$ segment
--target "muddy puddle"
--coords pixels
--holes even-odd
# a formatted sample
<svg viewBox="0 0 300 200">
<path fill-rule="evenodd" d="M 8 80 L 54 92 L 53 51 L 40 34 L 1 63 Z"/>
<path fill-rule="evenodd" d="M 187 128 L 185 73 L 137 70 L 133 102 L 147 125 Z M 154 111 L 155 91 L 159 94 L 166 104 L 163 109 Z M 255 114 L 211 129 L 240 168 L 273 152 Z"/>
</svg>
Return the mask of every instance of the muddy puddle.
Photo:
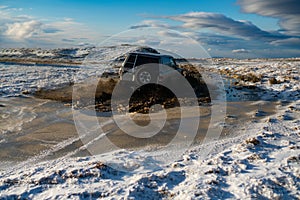
<svg viewBox="0 0 300 200">
<path fill-rule="evenodd" d="M 52 159 L 64 156 L 86 156 L 91 154 L 87 149 L 82 147 L 83 143 L 88 144 L 92 140 L 91 149 L 94 145 L 101 152 L 111 151 L 106 144 L 107 139 L 118 148 L 133 149 L 137 149 L 167 145 L 177 133 L 181 118 L 181 113 L 179 108 L 172 108 L 167 110 L 167 118 L 161 130 L 152 137 L 146 138 L 136 138 L 127 134 L 122 130 L 118 126 L 112 118 L 111 113 L 96 113 L 96 118 L 102 130 L 98 132 L 93 137 L 88 139 L 91 135 L 86 137 L 78 134 L 73 118 L 72 108 L 60 102 L 38 99 L 32 97 L 22 98 L 18 97 L 16 98 L 6 98 L 0 99 L 0 160 L 2 163 L 9 162 L 19 162 L 36 157 L 38 160 Z M 241 127 L 249 120 L 258 122 L 264 118 L 275 113 L 278 102 L 252 101 L 231 101 L 227 103 L 225 118 L 218 123 L 214 123 L 210 128 L 223 129 L 221 137 L 225 137 L 234 134 L 236 129 Z M 190 135 L 189 124 L 184 128 L 182 136 L 183 141 L 187 138 L 192 139 L 194 144 L 200 143 L 207 134 L 209 134 L 208 127 L 211 122 L 211 110 L 213 106 L 202 106 L 183 109 L 185 120 L 193 119 L 198 121 L 197 127 L 197 133 L 195 137 Z M 132 114 L 131 117 L 136 124 L 140 126 L 147 126 L 149 123 L 149 115 L 145 114 Z M 85 120 L 95 120 L 94 111 L 78 111 Z M 128 126 L 126 130 L 131 130 L 130 124 L 123 120 L 123 127 Z M 154 120 L 161 121 L 161 116 L 155 112 Z M 195 108 L 199 110 L 200 115 L 194 115 Z"/>
</svg>

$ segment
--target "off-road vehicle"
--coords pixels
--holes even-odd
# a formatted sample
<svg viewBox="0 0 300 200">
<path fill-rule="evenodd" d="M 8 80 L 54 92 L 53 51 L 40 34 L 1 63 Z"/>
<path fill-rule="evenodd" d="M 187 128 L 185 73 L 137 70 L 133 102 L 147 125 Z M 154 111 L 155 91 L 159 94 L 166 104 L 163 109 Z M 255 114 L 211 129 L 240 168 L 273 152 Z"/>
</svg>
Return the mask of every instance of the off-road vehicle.
<svg viewBox="0 0 300 200">
<path fill-rule="evenodd" d="M 178 72 L 184 75 L 184 70 L 178 67 L 173 57 L 169 55 L 165 55 L 157 53 L 133 52 L 127 55 L 119 71 L 119 73 L 121 80 L 132 81 L 140 84 L 157 83 L 161 81 L 171 80 L 174 74 L 174 73 Z"/>
</svg>

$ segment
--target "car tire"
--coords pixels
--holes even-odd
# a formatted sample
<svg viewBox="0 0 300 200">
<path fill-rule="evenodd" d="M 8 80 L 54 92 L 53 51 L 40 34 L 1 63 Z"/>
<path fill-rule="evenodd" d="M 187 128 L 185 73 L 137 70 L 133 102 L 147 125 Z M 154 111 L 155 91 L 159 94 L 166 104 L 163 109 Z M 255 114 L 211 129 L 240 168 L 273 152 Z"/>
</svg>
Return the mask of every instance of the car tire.
<svg viewBox="0 0 300 200">
<path fill-rule="evenodd" d="M 141 70 L 137 73 L 137 77 L 136 78 L 138 83 L 141 84 L 146 84 L 151 83 L 151 82 L 153 78 L 152 74 L 149 71 L 145 70 Z"/>
<path fill-rule="evenodd" d="M 153 83 L 157 83 L 157 81 L 159 73 L 159 67 L 156 65 L 152 64 L 148 64 L 146 65 L 137 67 L 137 69 L 135 75 L 135 82 L 139 85 L 143 85 Z"/>
</svg>

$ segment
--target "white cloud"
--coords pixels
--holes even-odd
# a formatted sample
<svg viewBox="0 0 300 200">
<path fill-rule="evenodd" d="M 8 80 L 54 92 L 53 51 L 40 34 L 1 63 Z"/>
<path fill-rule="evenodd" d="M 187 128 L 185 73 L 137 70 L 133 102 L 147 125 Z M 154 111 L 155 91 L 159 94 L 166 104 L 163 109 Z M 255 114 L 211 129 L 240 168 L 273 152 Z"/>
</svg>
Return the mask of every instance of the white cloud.
<svg viewBox="0 0 300 200">
<path fill-rule="evenodd" d="M 299 47 L 300 45 L 300 38 L 287 38 L 289 39 L 276 40 L 271 42 L 272 45 L 279 46 L 295 46 Z"/>
<path fill-rule="evenodd" d="M 167 30 L 168 29 L 164 30 L 161 30 L 157 32 L 157 34 L 164 37 L 173 38 L 184 38 L 188 37 L 182 34 L 182 33 L 171 30 Z"/>
<path fill-rule="evenodd" d="M 250 21 L 241 19 L 234 19 L 220 13 L 204 12 L 192 12 L 178 15 L 166 16 L 150 16 L 150 18 L 155 18 L 156 20 L 145 20 L 134 27 L 135 29 L 149 27 L 161 27 L 181 31 L 185 35 L 190 37 L 196 40 L 203 45 L 207 49 L 211 48 L 213 52 L 221 56 L 252 57 L 260 57 L 256 52 L 265 53 L 261 56 L 268 57 L 278 57 L 282 56 L 286 57 L 290 52 L 292 57 L 299 55 L 295 50 L 299 50 L 300 34 L 300 21 L 299 23 L 300 4 L 295 5 L 295 0 L 291 0 L 283 1 L 277 0 L 265 2 L 258 0 L 239 0 L 239 3 L 246 12 L 256 13 L 261 15 L 281 18 L 280 23 L 287 23 L 286 25 L 281 24 L 282 30 L 275 30 L 267 31 L 258 27 Z M 161 35 L 168 37 L 176 37 L 177 34 L 167 31 L 158 33 Z M 163 20 L 164 24 L 157 20 L 157 19 Z M 294 36 L 292 35 L 298 32 L 299 29 L 299 34 Z M 277 45 L 282 47 L 282 49 L 278 49 Z M 268 49 L 265 51 L 261 51 L 261 49 Z M 267 56 L 265 52 L 270 52 Z M 282 54 L 277 52 L 282 51 Z M 222 55 L 219 53 L 225 53 Z"/>
<path fill-rule="evenodd" d="M 250 53 L 251 51 L 244 49 L 236 49 L 231 51 L 233 52 L 231 53 Z"/>
<path fill-rule="evenodd" d="M 238 4 L 241 6 L 242 10 L 243 11 L 247 13 L 253 13 L 261 15 L 275 18 L 279 18 L 279 25 L 280 25 L 282 29 L 281 31 L 285 32 L 287 34 L 298 36 L 300 35 L 300 5 L 299 0 L 271 0 L 267 1 L 259 0 L 238 0 Z"/>
<path fill-rule="evenodd" d="M 66 17 L 65 16 L 64 21 L 74 21 L 74 19 L 72 18 L 68 18 Z"/>
<path fill-rule="evenodd" d="M 131 26 L 130 29 L 134 29 L 145 28 L 150 27 L 165 28 L 170 28 L 172 27 L 168 24 L 160 22 L 162 21 L 154 20 L 143 20 L 142 22 L 136 25 Z"/>
<path fill-rule="evenodd" d="M 64 18 L 59 20 L 51 21 L 44 19 L 38 19 L 34 16 L 24 15 L 21 8 L 13 8 L 5 6 L 0 6 L 0 35 L 1 47 L 51 47 L 49 48 L 56 47 L 71 46 L 92 41 L 101 39 L 101 35 L 89 29 L 83 24 L 77 22 L 71 18 Z"/>
<path fill-rule="evenodd" d="M 31 20 L 31 21 L 22 22 L 18 22 L 10 24 L 7 25 L 7 29 L 4 34 L 10 38 L 17 39 L 15 40 L 20 40 L 32 37 L 34 34 L 38 34 L 42 31 L 41 29 L 42 23 L 35 20 Z"/>
<path fill-rule="evenodd" d="M 249 21 L 245 20 L 235 20 L 222 14 L 217 13 L 205 12 L 191 12 L 185 14 L 173 16 L 162 16 L 157 18 L 170 19 L 176 21 L 182 22 L 181 28 L 196 30 L 211 30 L 225 35 L 244 38 L 245 39 L 256 39 L 267 40 L 271 41 L 275 39 L 281 39 L 286 37 L 278 33 L 273 33 L 263 30 L 259 28 Z"/>
<path fill-rule="evenodd" d="M 8 8 L 8 6 L 2 5 L 1 4 L 0 9 L 4 9 Z"/>
</svg>

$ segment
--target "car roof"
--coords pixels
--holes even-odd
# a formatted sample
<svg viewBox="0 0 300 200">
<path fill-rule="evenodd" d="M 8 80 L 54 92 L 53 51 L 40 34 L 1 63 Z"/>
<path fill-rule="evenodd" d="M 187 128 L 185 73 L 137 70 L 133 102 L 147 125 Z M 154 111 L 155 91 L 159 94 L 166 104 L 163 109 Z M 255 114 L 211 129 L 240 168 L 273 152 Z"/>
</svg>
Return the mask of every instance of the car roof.
<svg viewBox="0 0 300 200">
<path fill-rule="evenodd" d="M 131 52 L 127 55 L 135 55 L 133 54 L 138 55 L 142 55 L 154 57 L 172 57 L 173 59 L 173 56 L 164 54 L 153 53 L 145 52 Z"/>
</svg>

